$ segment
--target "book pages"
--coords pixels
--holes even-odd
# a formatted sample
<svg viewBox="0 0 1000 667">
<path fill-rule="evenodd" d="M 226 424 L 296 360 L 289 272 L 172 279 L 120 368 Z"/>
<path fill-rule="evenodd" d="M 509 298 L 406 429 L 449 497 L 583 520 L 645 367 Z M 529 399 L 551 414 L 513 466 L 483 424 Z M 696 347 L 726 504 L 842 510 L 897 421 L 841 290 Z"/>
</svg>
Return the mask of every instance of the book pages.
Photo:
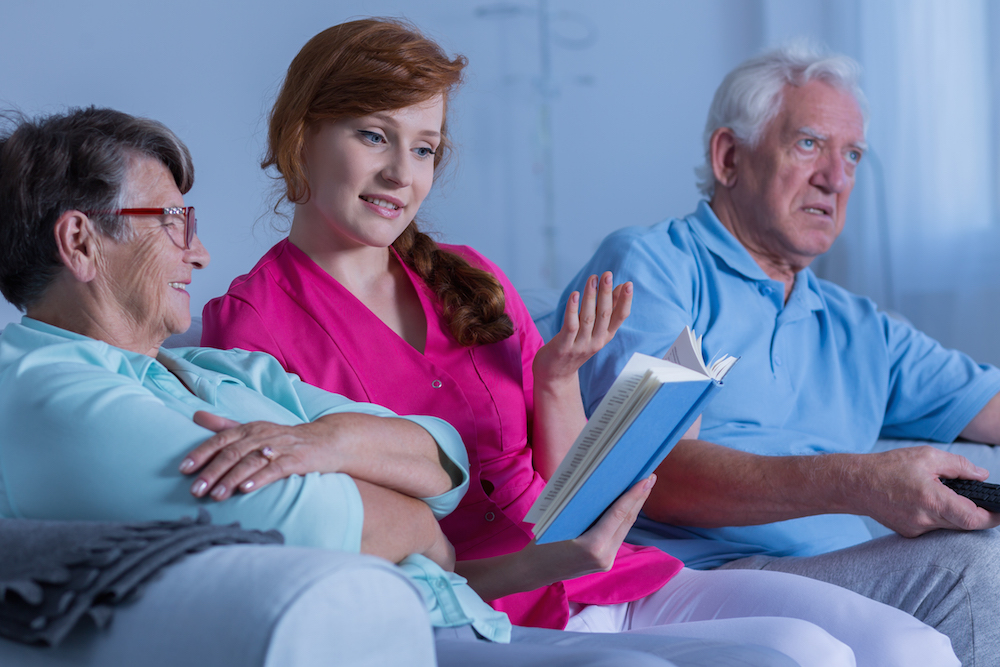
<svg viewBox="0 0 1000 667">
<path fill-rule="evenodd" d="M 719 354 L 706 366 L 704 360 L 701 342 L 702 338 L 697 335 L 686 325 L 684 329 L 680 334 L 664 356 L 664 358 L 684 367 L 696 370 L 713 379 L 721 381 L 739 358 L 726 354 Z"/>
</svg>

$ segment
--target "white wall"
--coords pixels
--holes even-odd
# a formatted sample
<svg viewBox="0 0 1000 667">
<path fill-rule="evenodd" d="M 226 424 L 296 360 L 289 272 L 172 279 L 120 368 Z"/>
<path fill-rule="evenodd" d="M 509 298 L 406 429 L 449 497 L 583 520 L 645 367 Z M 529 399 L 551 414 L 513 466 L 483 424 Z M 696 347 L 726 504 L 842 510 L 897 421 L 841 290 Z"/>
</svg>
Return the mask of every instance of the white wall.
<svg viewBox="0 0 1000 667">
<path fill-rule="evenodd" d="M 451 52 L 468 55 L 467 81 L 450 108 L 457 156 L 424 205 L 420 219 L 448 242 L 472 244 L 499 263 L 518 287 L 562 287 L 608 232 L 628 224 L 646 224 L 692 211 L 698 198 L 692 169 L 701 161 L 701 131 L 713 91 L 729 68 L 766 46 L 805 34 L 863 62 L 873 104 L 869 141 L 884 155 L 888 196 L 876 177 L 874 155 L 862 163 L 843 238 L 816 266 L 818 272 L 903 312 L 946 344 L 967 350 L 983 361 L 1000 362 L 1000 349 L 990 332 L 1000 325 L 1000 311 L 990 306 L 1000 295 L 1000 276 L 978 291 L 969 290 L 982 276 L 959 280 L 958 292 L 917 292 L 904 268 L 922 275 L 923 261 L 907 267 L 910 226 L 898 207 L 912 195 L 917 162 L 900 158 L 896 144 L 914 139 L 900 130 L 923 104 L 900 105 L 893 95 L 922 76 L 900 75 L 892 45 L 902 20 L 918 15 L 914 4 L 866 0 L 317 0 L 195 2 L 187 0 L 157 5 L 115 0 L 65 1 L 1 0 L 0 106 L 35 115 L 93 103 L 159 119 L 177 132 L 193 152 L 198 179 L 186 202 L 197 207 L 201 237 L 213 256 L 212 265 L 196 277 L 191 289 L 194 312 L 253 264 L 279 238 L 270 209 L 272 183 L 257 166 L 263 150 L 264 119 L 290 60 L 310 36 L 335 23 L 363 15 L 407 16 Z M 984 219 L 983 261 L 972 265 L 961 252 L 970 242 L 956 236 L 954 257 L 929 244 L 939 275 L 997 271 L 990 249 L 1000 237 L 998 221 Z M 549 68 L 545 68 L 539 18 L 549 16 Z M 0 327 L 20 316 L 10 305 L 0 301 Z M 965 80 L 961 69 L 945 77 L 960 90 Z M 1000 30 L 1000 11 L 990 10 L 990 33 Z"/>
<path fill-rule="evenodd" d="M 279 236 L 271 230 L 270 182 L 259 169 L 265 116 L 289 61 L 308 38 L 327 26 L 361 15 L 406 16 L 452 51 L 470 57 L 467 82 L 452 106 L 458 157 L 423 209 L 421 218 L 447 241 L 472 244 L 497 261 L 518 285 L 563 286 L 607 232 L 624 224 L 645 224 L 694 209 L 696 198 L 692 169 L 700 158 L 700 131 L 713 89 L 726 70 L 760 46 L 760 3 L 737 0 L 604 2 L 600 0 L 552 0 L 548 5 L 553 33 L 550 94 L 543 96 L 538 4 L 456 0 L 343 1 L 337 0 L 198 2 L 183 0 L 156 6 L 118 0 L 94 0 L 85 3 L 3 0 L 4 37 L 0 43 L 0 105 L 33 115 L 93 104 L 156 118 L 171 127 L 190 147 L 196 164 L 196 185 L 185 201 L 197 207 L 201 237 L 214 257 L 211 266 L 196 276 L 191 291 L 195 311 L 253 264 Z M 545 145 L 551 146 L 553 212 L 546 216 Z M 549 105 L 553 131 L 548 145 L 540 119 L 544 102 Z M 0 325 L 20 316 L 5 302 L 0 305 Z M 555 224 L 554 244 L 546 246 L 547 219 Z"/>
</svg>

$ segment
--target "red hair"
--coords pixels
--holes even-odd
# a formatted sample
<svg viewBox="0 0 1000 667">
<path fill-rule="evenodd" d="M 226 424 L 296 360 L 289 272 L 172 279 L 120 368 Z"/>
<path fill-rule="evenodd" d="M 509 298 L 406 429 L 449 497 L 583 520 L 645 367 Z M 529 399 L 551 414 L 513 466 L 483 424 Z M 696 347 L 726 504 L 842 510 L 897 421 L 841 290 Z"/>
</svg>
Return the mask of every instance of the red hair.
<svg viewBox="0 0 1000 667">
<path fill-rule="evenodd" d="M 414 26 L 396 19 L 374 18 L 347 22 L 327 29 L 310 39 L 292 61 L 269 118 L 268 149 L 261 166 L 265 169 L 274 166 L 285 181 L 284 197 L 295 204 L 307 201 L 312 196 L 301 158 L 306 132 L 319 122 L 359 117 L 420 104 L 440 95 L 447 106 L 449 96 L 460 83 L 467 60 L 460 55 L 451 60 L 439 45 L 423 36 Z M 491 274 L 472 266 L 458 255 L 441 249 L 434 240 L 420 231 L 414 220 L 393 244 L 403 260 L 435 291 L 454 336 L 463 346 L 490 343 L 508 338 L 513 332 L 513 324 L 504 311 L 504 293 L 499 281 Z M 445 159 L 449 149 L 446 120 L 441 127 L 441 140 L 434 157 L 435 169 Z"/>
</svg>

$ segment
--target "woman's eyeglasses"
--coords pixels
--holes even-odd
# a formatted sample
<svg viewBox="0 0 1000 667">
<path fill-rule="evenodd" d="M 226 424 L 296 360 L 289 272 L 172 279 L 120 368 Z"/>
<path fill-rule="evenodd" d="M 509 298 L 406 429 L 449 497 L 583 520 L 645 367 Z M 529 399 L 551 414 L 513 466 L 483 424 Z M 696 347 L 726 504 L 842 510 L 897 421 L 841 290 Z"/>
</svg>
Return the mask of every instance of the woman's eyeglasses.
<svg viewBox="0 0 1000 667">
<path fill-rule="evenodd" d="M 175 244 L 184 249 L 189 249 L 197 230 L 197 221 L 195 215 L 195 210 L 193 206 L 187 207 L 147 208 L 127 208 L 108 211 L 82 211 L 88 215 L 100 214 L 111 215 L 139 215 L 158 216 L 162 215 L 171 216 L 180 216 L 184 219 L 183 244 L 176 236 L 176 232 L 171 231 L 176 227 L 169 225 L 162 225 L 168 235 Z"/>
</svg>

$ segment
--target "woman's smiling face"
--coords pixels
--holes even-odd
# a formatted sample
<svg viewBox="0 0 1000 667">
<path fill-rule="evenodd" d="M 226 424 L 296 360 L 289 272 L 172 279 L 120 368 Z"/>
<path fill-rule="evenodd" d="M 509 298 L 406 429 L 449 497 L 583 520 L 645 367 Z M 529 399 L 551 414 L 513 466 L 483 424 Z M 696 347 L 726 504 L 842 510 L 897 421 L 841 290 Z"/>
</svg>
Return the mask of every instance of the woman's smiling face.
<svg viewBox="0 0 1000 667">
<path fill-rule="evenodd" d="M 129 218 L 133 231 L 130 240 L 120 242 L 108 239 L 102 243 L 104 250 L 102 271 L 111 302 L 117 305 L 116 325 L 130 331 L 143 347 L 158 347 L 169 335 L 185 331 L 190 325 L 190 298 L 186 290 L 191 281 L 193 270 L 207 266 L 210 257 L 196 234 L 187 250 L 175 238 L 183 239 L 183 232 L 178 233 L 170 228 L 176 225 L 183 229 L 182 216 L 154 216 L 136 215 Z M 158 160 L 143 157 L 135 159 L 129 168 L 126 187 L 128 207 L 145 208 L 184 207 L 184 201 L 169 170 Z"/>
<path fill-rule="evenodd" d="M 309 200 L 296 204 L 295 225 L 306 224 L 308 235 L 326 249 L 343 250 L 362 246 L 388 247 L 414 218 L 434 181 L 434 154 L 441 142 L 441 132 L 444 116 L 444 100 L 439 95 L 426 102 L 391 111 L 379 112 L 366 116 L 319 123 L 308 131 L 303 146 L 302 156 L 310 191 Z"/>
</svg>

